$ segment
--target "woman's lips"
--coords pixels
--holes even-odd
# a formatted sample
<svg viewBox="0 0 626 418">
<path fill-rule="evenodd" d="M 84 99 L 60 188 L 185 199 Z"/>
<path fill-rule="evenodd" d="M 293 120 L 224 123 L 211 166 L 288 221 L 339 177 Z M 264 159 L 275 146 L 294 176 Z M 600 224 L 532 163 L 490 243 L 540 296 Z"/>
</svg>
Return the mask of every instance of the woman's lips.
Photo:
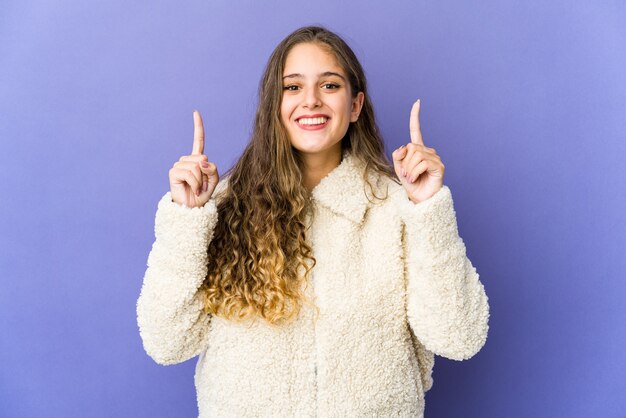
<svg viewBox="0 0 626 418">
<path fill-rule="evenodd" d="M 296 120 L 296 124 L 303 130 L 312 131 L 324 129 L 328 123 L 328 122 L 330 118 L 326 117 L 319 117 L 315 119 L 323 119 L 325 120 L 321 123 L 312 124 L 308 123 L 306 124 L 300 123 L 300 119 L 306 119 L 308 118 L 300 118 Z"/>
</svg>

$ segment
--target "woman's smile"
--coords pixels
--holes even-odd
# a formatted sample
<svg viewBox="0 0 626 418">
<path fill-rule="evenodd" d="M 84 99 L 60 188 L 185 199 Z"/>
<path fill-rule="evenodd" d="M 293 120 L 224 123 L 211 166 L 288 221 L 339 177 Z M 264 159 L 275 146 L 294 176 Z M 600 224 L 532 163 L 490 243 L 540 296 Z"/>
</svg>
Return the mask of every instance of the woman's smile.
<svg viewBox="0 0 626 418">
<path fill-rule="evenodd" d="M 302 116 L 296 119 L 296 122 L 301 129 L 308 130 L 319 130 L 324 129 L 327 125 L 329 119 L 330 119 L 327 115 L 321 114 L 317 114 L 313 115 L 308 115 Z"/>
</svg>

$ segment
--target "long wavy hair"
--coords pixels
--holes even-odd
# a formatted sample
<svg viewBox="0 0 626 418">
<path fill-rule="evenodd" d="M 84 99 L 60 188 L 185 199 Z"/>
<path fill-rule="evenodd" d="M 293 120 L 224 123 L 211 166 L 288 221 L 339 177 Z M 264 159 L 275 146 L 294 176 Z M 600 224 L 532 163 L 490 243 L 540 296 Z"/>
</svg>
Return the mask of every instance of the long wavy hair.
<svg viewBox="0 0 626 418">
<path fill-rule="evenodd" d="M 208 249 L 208 274 L 201 288 L 204 292 L 204 309 L 206 313 L 237 321 L 262 318 L 272 325 L 288 322 L 298 317 L 303 302 L 316 308 L 305 296 L 303 285 L 307 286 L 309 275 L 315 264 L 311 246 L 306 239 L 306 217 L 310 207 L 310 194 L 303 185 L 302 161 L 296 149 L 292 147 L 286 130 L 281 121 L 280 113 L 283 90 L 283 72 L 287 55 L 294 46 L 301 43 L 313 43 L 324 47 L 335 56 L 338 62 L 348 76 L 352 98 L 359 92 L 364 92 L 364 102 L 357 122 L 351 123 L 342 141 L 342 152 L 347 151 L 364 162 L 364 180 L 370 185 L 368 173 L 374 172 L 394 179 L 393 169 L 384 153 L 384 144 L 375 120 L 373 107 L 368 96 L 365 74 L 354 52 L 339 36 L 322 27 L 310 26 L 298 29 L 283 39 L 270 56 L 259 85 L 259 98 L 251 138 L 239 160 L 227 174 L 227 185 L 217 194 L 218 222 Z"/>
</svg>

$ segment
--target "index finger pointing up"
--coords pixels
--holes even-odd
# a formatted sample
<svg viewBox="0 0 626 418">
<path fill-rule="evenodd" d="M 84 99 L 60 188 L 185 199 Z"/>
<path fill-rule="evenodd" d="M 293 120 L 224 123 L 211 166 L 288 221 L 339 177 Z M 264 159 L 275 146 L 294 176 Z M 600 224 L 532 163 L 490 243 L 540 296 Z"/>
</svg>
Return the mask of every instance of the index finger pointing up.
<svg viewBox="0 0 626 418">
<path fill-rule="evenodd" d="M 192 155 L 202 155 L 204 152 L 204 131 L 202 118 L 198 110 L 193 112 L 194 124 L 194 140 L 193 144 Z"/>
<path fill-rule="evenodd" d="M 415 144 L 419 144 L 424 145 L 424 144 L 420 128 L 419 114 L 420 110 L 420 100 L 418 99 L 413 105 L 410 116 L 410 134 L 411 142 Z"/>
</svg>

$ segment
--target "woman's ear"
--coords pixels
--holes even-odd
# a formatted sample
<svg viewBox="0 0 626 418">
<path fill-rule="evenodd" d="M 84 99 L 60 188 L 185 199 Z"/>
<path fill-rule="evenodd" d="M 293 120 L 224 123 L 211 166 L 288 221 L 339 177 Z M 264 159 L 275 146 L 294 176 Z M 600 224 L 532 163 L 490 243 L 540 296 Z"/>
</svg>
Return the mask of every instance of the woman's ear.
<svg viewBox="0 0 626 418">
<path fill-rule="evenodd" d="M 358 92 L 355 98 L 352 99 L 351 114 L 350 122 L 355 122 L 357 121 L 364 102 L 364 93 L 362 92 Z"/>
</svg>

